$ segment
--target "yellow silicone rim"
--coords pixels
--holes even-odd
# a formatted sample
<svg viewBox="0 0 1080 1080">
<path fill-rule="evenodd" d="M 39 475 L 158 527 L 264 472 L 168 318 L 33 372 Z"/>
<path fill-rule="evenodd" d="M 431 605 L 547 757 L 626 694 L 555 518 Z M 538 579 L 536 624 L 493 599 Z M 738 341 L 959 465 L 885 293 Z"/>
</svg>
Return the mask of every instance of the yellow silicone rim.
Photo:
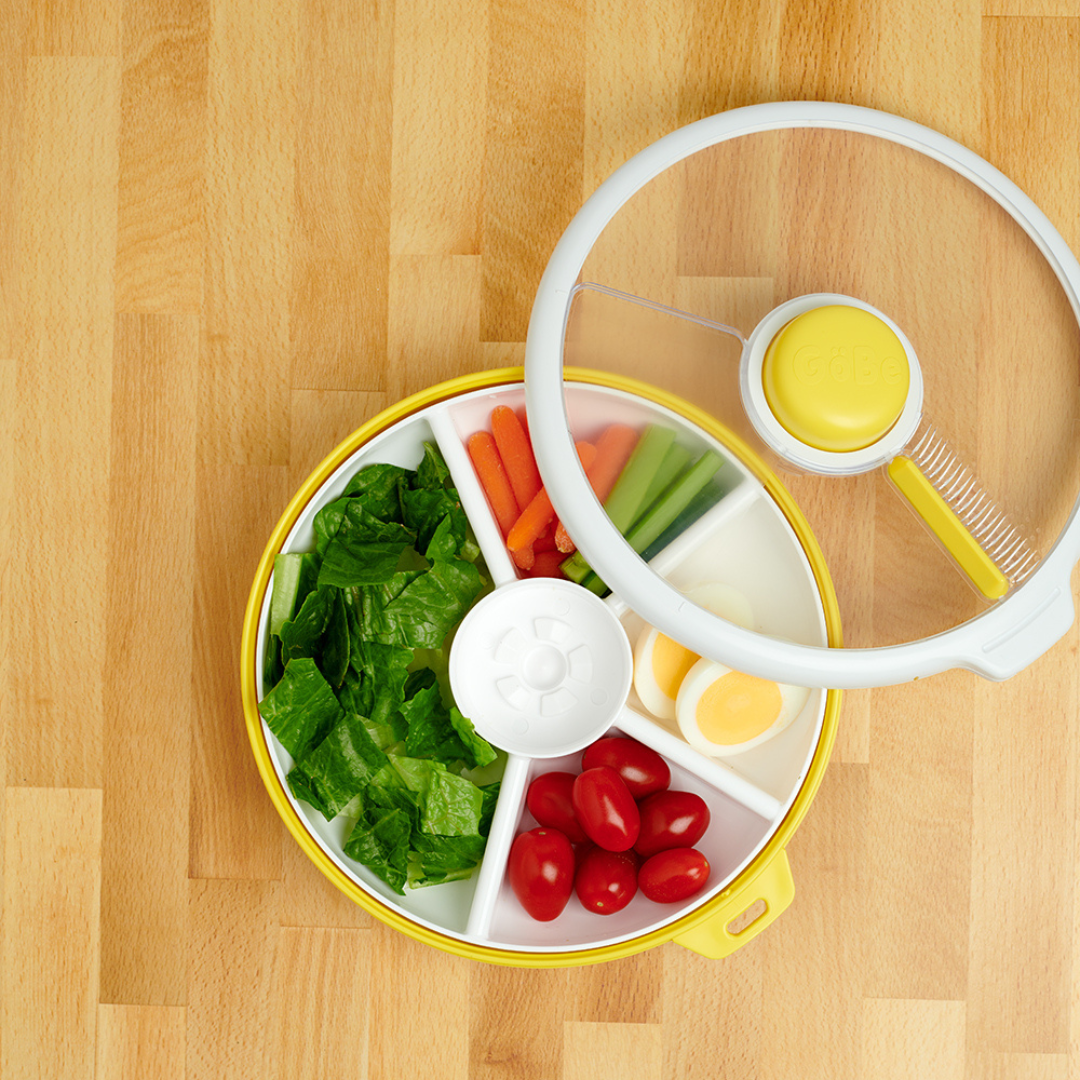
<svg viewBox="0 0 1080 1080">
<path fill-rule="evenodd" d="M 300 487 L 273 530 L 258 565 L 245 612 L 240 649 L 242 702 L 248 735 L 261 778 L 279 815 L 305 854 L 338 889 L 380 921 L 418 941 L 455 955 L 489 963 L 532 968 L 579 966 L 626 957 L 665 942 L 707 920 L 735 894 L 749 887 L 779 848 L 783 848 L 803 818 L 819 786 L 835 740 L 841 692 L 827 691 L 822 731 L 804 781 L 788 813 L 750 865 L 723 892 L 677 921 L 623 942 L 573 951 L 536 953 L 472 944 L 420 925 L 383 903 L 347 876 L 319 845 L 292 805 L 274 767 L 258 707 L 256 680 L 256 645 L 259 617 L 276 554 L 305 506 L 338 466 L 377 434 L 427 406 L 480 389 L 523 383 L 523 368 L 498 369 L 462 376 L 433 386 L 398 402 L 361 426 L 322 461 Z M 710 415 L 681 398 L 634 379 L 581 368 L 566 367 L 565 378 L 570 381 L 625 391 L 674 411 L 710 434 L 742 461 L 760 481 L 786 517 L 808 558 L 823 605 L 829 646 L 838 648 L 842 643 L 838 602 L 824 558 L 804 516 L 779 480 L 750 446 Z"/>
</svg>

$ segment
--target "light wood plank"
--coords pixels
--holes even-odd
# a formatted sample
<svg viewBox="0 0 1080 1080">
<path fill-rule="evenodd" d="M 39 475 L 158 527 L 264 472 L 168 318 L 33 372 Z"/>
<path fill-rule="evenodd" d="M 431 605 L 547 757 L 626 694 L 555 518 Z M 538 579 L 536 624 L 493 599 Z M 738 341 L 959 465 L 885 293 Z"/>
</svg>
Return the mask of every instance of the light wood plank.
<svg viewBox="0 0 1080 1080">
<path fill-rule="evenodd" d="M 55 3 L 48 0 L 29 0 L 28 46 L 31 55 L 66 57 L 117 57 L 120 51 L 121 0 L 67 0 L 63 3 Z"/>
<path fill-rule="evenodd" d="M 283 925 L 293 927 L 346 928 L 370 929 L 376 922 L 374 918 L 333 884 L 311 861 L 297 843 L 287 842 L 282 845 L 282 887 L 281 916 Z"/>
<path fill-rule="evenodd" d="M 371 962 L 371 933 L 359 930 L 288 929 L 281 931 L 279 960 L 280 976 L 279 1002 L 280 1060 L 288 1063 L 288 1073 L 300 1080 L 327 1080 L 332 1077 L 364 1077 L 368 1076 Z"/>
<path fill-rule="evenodd" d="M 390 250 L 393 255 L 478 255 L 481 250 L 481 210 L 484 202 L 485 102 L 487 90 L 490 12 L 487 4 L 450 5 L 425 3 L 421 0 L 401 0 L 394 8 L 393 115 Z M 430 95 L 431 70 L 437 70 L 441 93 Z"/>
<path fill-rule="evenodd" d="M 483 356 L 477 340 L 480 315 L 481 281 L 483 270 L 480 259 L 472 256 L 410 256 L 396 256 L 391 260 L 390 279 L 392 310 L 388 336 L 388 357 L 387 402 L 393 402 L 438 382 L 482 368 Z"/>
<path fill-rule="evenodd" d="M 867 941 L 863 930 L 866 920 L 868 767 L 861 765 L 835 765 L 827 772 L 814 802 L 818 814 L 807 817 L 787 849 L 797 890 L 795 901 L 757 940 L 764 950 L 760 1019 L 763 1035 L 758 1073 L 762 1080 L 794 1076 L 835 1080 L 859 1077 L 861 1056 L 861 1022 L 866 972 Z"/>
<path fill-rule="evenodd" d="M 659 1024 L 662 1017 L 662 985 L 665 967 L 663 950 L 650 950 L 644 953 L 606 964 L 589 966 L 573 973 L 572 983 L 577 1002 L 574 1017 L 576 1022 L 604 1024 Z"/>
<path fill-rule="evenodd" d="M 673 944 L 662 949 L 664 965 L 662 1019 L 664 1051 L 663 1077 L 687 1080 L 727 1080 L 756 1074 L 764 1035 L 761 1018 L 764 947 L 760 939 L 747 944 L 720 965 Z"/>
<path fill-rule="evenodd" d="M 684 7 L 687 22 L 685 68 L 678 80 L 679 126 L 684 125 L 713 114 L 762 101 L 779 99 L 777 89 L 779 50 L 782 40 L 779 35 L 784 8 L 767 0 L 748 0 L 742 3 L 718 4 L 710 0 L 688 0 Z M 758 28 L 752 35 L 745 32 L 749 25 Z"/>
<path fill-rule="evenodd" d="M 106 663 L 102 921 L 102 1000 L 116 1004 L 183 1005 L 186 995 L 187 958 L 189 753 L 191 744 L 192 626 L 194 608 L 196 393 L 199 352 L 198 322 L 193 316 L 119 316 L 114 370 Z M 155 549 L 166 559 L 173 588 L 163 588 L 161 569 L 144 556 Z M 174 660 L 163 671 L 159 658 L 167 655 Z"/>
<path fill-rule="evenodd" d="M 375 391 L 385 388 L 390 222 L 391 97 L 383 91 L 392 77 L 394 5 L 390 3 L 355 4 L 345 0 L 317 0 L 302 6 L 299 34 L 300 47 L 295 161 L 281 161 L 295 169 L 295 208 L 289 324 L 293 357 L 293 387 Z M 371 138 L 355 138 L 357 132 L 371 132 Z"/>
<path fill-rule="evenodd" d="M 1074 861 L 1077 812 L 1077 759 L 1076 626 L 1066 645 L 989 694 L 990 686 L 978 688 L 973 761 L 971 935 L 968 1000 L 969 1046 L 980 1052 L 1065 1054 L 1069 1048 L 1068 1005 L 1072 995 L 1072 926 L 1076 873 Z"/>
<path fill-rule="evenodd" d="M 562 1067 L 564 1025 L 572 1013 L 573 974 L 566 970 L 523 970 L 490 966 L 475 966 L 470 974 L 469 1080 L 523 1080 L 535 1076 L 558 1076 Z"/>
<path fill-rule="evenodd" d="M 931 127 L 978 151 L 981 137 L 982 103 L 979 94 L 969 92 L 979 81 L 983 39 L 983 0 L 901 0 L 877 7 L 878 35 L 873 83 L 868 89 L 867 103 Z M 926 78 L 929 70 L 934 72 L 934 78 Z M 913 55 L 919 57 L 919 64 L 912 62 Z"/>
<path fill-rule="evenodd" d="M 22 268 L 20 302 L 24 317 L 15 408 L 15 482 L 11 497 L 20 510 L 14 524 L 12 555 L 20 571 L 12 586 L 11 633 L 24 644 L 24 660 L 11 672 L 13 716 L 11 759 L 19 764 L 8 781 L 25 785 L 97 786 L 101 779 L 105 593 L 88 576 L 89 568 L 105 566 L 108 537 L 108 464 L 113 324 L 112 267 L 116 241 L 116 141 L 119 117 L 119 73 L 115 60 L 50 58 L 28 61 L 20 234 Z"/>
<path fill-rule="evenodd" d="M 797 100 L 801 99 L 855 102 L 865 98 L 874 82 L 872 74 L 879 44 L 879 35 L 876 9 L 851 0 L 835 4 L 824 0 L 815 0 L 811 3 L 784 7 L 778 33 L 778 48 L 776 100 Z"/>
<path fill-rule="evenodd" d="M 966 1080 L 1070 1080 L 1076 1073 L 1070 1070 L 1070 1056 L 1063 1054 L 1002 1054 L 977 1053 L 969 1055 Z"/>
<path fill-rule="evenodd" d="M 206 182 L 205 340 L 200 386 L 200 461 L 212 464 L 284 465 L 288 459 L 288 392 L 291 375 L 289 321 L 294 170 L 296 151 L 299 0 L 275 6 L 271 14 L 256 0 L 213 6 L 209 34 Z"/>
<path fill-rule="evenodd" d="M 193 710 L 190 768 L 191 774 L 189 868 L 192 877 L 225 877 L 281 880 L 281 841 L 288 835 L 262 783 L 251 752 L 237 690 L 239 646 L 244 610 L 257 565 L 273 527 L 292 494 L 286 468 L 200 468 L 197 474 L 192 686 Z"/>
<path fill-rule="evenodd" d="M 101 880 L 101 792 L 92 789 L 8 788 L 5 801 L 3 978 L 0 984 L 0 1073 L 12 1080 L 89 1080 L 94 1077 L 100 941 L 98 914 Z"/>
<path fill-rule="evenodd" d="M 869 958 L 865 987 L 869 997 L 963 1001 L 967 996 L 971 866 L 971 777 L 974 716 L 974 682 L 967 674 L 949 674 L 909 687 L 873 691 L 868 849 L 870 872 L 880 885 L 869 902 L 867 933 Z"/>
<path fill-rule="evenodd" d="M 583 73 L 585 0 L 556 0 L 539 8 L 522 0 L 499 0 L 490 6 L 490 37 L 487 93 L 488 119 L 485 148 L 484 258 L 480 337 L 486 341 L 523 341 L 534 294 L 549 252 L 582 201 L 585 79 Z M 527 85 L 518 78 L 522 62 L 542 57 L 543 63 L 533 63 Z M 521 186 L 521 176 L 529 175 L 529 184 Z M 541 148 L 536 133 L 543 131 Z"/>
<path fill-rule="evenodd" d="M 26 85 L 26 47 L 28 13 L 26 3 L 6 4 L 0 11 L 0 190 L 7 194 L 0 202 L 0 356 L 14 357 L 18 349 L 18 329 L 21 262 L 20 258 L 19 229 L 23 169 L 21 163 L 24 132 L 24 100 Z"/>
<path fill-rule="evenodd" d="M 180 1007 L 137 1005 L 100 1005 L 97 1015 L 97 1064 L 95 1080 L 183 1080 L 186 1073 L 187 1044 L 186 1039 L 186 1008 Z"/>
<path fill-rule="evenodd" d="M 371 956 L 372 970 L 389 974 L 376 980 L 371 987 L 368 1076 L 372 1080 L 389 1080 L 405 1075 L 437 1075 L 453 1080 L 469 1076 L 469 1016 L 473 1001 L 469 992 L 471 962 L 419 943 L 404 934 L 379 926 L 372 931 Z M 401 1037 L 400 1026 L 404 1017 L 409 1017 L 412 1030 L 408 1039 Z"/>
<path fill-rule="evenodd" d="M 279 936 L 279 887 L 277 883 L 250 881 L 194 880 L 190 889 L 191 962 L 187 1014 L 187 1077 L 191 1080 L 228 1080 L 256 1075 L 273 1080 L 281 1074 L 280 1045 L 271 1035 L 282 1013 L 280 980 L 276 978 Z"/>
<path fill-rule="evenodd" d="M 124 4 L 123 32 L 122 117 L 119 147 L 119 232 L 116 259 L 116 306 L 119 311 L 198 314 L 203 298 L 206 131 L 209 0 L 194 4 L 172 0 L 152 4 L 138 1 Z"/>
<path fill-rule="evenodd" d="M 869 999 L 865 1003 L 863 1013 L 863 1050 L 866 1060 L 875 1063 L 874 1075 L 881 1080 L 916 1080 L 931 1076 L 941 1080 L 965 1080 L 965 1012 L 963 1001 Z"/>
<path fill-rule="evenodd" d="M 587 10 L 585 69 L 587 73 L 584 152 L 584 195 L 588 195 L 626 160 L 629 152 L 640 151 L 678 126 L 679 101 L 664 92 L 664 88 L 677 85 L 684 71 L 688 25 L 684 3 L 673 0 L 653 4 L 632 13 L 613 0 L 592 0 Z"/>
<path fill-rule="evenodd" d="M 661 1075 L 662 1058 L 661 1029 L 655 1024 L 574 1023 L 565 1024 L 562 1080 L 657 1080 Z"/>
</svg>

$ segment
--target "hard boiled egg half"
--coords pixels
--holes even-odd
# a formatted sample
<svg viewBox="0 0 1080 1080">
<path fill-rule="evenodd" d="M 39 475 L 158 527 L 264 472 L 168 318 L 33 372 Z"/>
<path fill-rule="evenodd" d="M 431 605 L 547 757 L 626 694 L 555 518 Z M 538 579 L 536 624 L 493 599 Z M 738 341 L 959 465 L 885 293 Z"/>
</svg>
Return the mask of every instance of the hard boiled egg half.
<svg viewBox="0 0 1080 1080">
<path fill-rule="evenodd" d="M 656 717 L 667 720 L 676 720 L 676 699 L 685 677 L 700 659 L 698 655 L 652 627 L 646 626 L 636 640 L 634 654 L 634 687 L 644 707 Z M 684 590 L 684 595 L 698 605 L 745 628 L 750 628 L 753 618 L 750 603 L 740 591 L 724 583 L 709 582 Z"/>
<path fill-rule="evenodd" d="M 702 659 L 694 664 L 681 682 L 676 699 L 676 719 L 681 732 L 691 746 L 709 756 L 729 756 L 746 751 L 783 731 L 799 714 L 808 700 L 809 689 L 779 683 L 738 672 L 718 663 Z"/>
</svg>

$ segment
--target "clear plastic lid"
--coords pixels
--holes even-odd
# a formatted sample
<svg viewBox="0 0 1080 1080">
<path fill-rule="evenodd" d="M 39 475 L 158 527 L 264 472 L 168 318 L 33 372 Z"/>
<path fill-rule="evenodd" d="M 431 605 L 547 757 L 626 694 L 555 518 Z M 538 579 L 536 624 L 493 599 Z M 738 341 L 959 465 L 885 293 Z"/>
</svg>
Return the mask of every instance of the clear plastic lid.
<svg viewBox="0 0 1080 1080">
<path fill-rule="evenodd" d="M 844 687 L 890 684 L 958 666 L 1001 679 L 1029 664 L 1061 636 L 1073 620 L 1070 575 L 1080 553 L 1075 505 L 1080 487 L 1079 265 L 1049 221 L 1010 181 L 969 151 L 925 128 L 870 110 L 812 102 L 739 109 L 682 129 L 639 154 L 600 187 L 572 223 L 553 255 L 538 293 L 527 345 L 526 380 L 530 432 L 545 483 L 561 521 L 596 579 L 646 621 L 695 652 L 745 672 L 798 685 Z M 564 395 L 564 367 L 573 365 L 635 380 L 689 402 L 758 452 L 779 475 L 810 523 L 835 582 L 844 628 L 843 649 L 812 645 L 725 618 L 689 597 L 687 583 L 669 581 L 661 549 L 727 497 L 723 451 L 690 437 L 637 430 L 646 462 L 627 501 L 596 497 L 573 443 L 603 433 L 576 431 Z"/>
</svg>

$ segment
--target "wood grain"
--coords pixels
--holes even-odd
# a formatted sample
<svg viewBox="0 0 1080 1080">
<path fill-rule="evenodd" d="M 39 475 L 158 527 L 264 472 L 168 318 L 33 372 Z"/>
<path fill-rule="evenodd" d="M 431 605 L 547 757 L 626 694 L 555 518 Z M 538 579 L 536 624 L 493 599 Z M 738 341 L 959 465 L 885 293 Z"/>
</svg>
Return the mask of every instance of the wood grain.
<svg viewBox="0 0 1080 1080">
<path fill-rule="evenodd" d="M 726 961 L 708 961 L 671 943 L 612 963 L 556 971 L 493 967 L 435 950 L 387 927 L 320 876 L 274 812 L 251 755 L 239 696 L 239 641 L 248 591 L 267 538 L 294 491 L 334 446 L 386 406 L 443 378 L 522 363 L 532 299 L 552 249 L 581 203 L 623 162 L 679 125 L 767 99 L 823 98 L 882 108 L 934 127 L 982 154 L 1032 196 L 1074 249 L 1080 248 L 1080 4 L 1075 0 L 893 0 L 889 3 L 666 0 L 632 6 L 609 0 L 434 0 L 9 0 L 0 5 L 0 1074 L 7 1080 L 219 1080 L 232 1077 L 746 1080 L 1077 1080 L 1080 1062 L 1080 628 L 1004 685 L 953 672 L 904 686 L 847 693 L 831 766 L 788 851 L 798 892 L 790 910 Z M 1036 249 L 985 200 L 909 153 L 824 133 L 786 133 L 704 153 L 633 197 L 590 254 L 584 276 L 747 329 L 788 295 L 823 287 L 856 290 L 917 334 L 935 417 L 1040 545 L 1052 544 L 1080 490 L 1080 332 Z M 969 592 L 876 477 L 842 485 L 785 472 L 836 577 L 848 643 L 890 642 L 937 630 L 977 610 Z M 594 296 L 576 359 L 665 383 L 749 435 L 738 408 L 734 341 L 669 325 L 663 362 L 614 306 Z"/>
</svg>

